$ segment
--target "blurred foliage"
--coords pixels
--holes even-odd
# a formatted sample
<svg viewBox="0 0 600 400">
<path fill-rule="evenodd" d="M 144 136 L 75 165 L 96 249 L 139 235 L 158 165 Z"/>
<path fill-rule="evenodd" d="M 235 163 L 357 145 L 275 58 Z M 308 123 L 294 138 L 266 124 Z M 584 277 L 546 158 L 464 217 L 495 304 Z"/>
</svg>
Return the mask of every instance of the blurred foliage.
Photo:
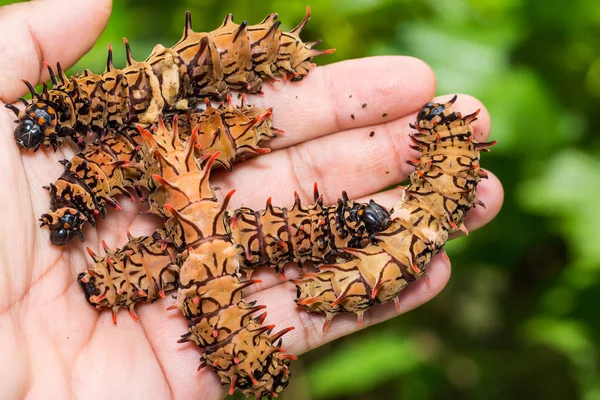
<svg viewBox="0 0 600 400">
<path fill-rule="evenodd" d="M 320 0 L 312 5 L 313 17 L 302 36 L 309 39 L 324 38 L 325 45 L 337 48 L 336 54 L 317 60 L 322 63 L 381 54 L 403 54 L 418 57 L 430 64 L 437 74 L 439 93 L 469 93 L 483 101 L 493 118 L 493 138 L 500 142 L 484 160 L 485 167 L 499 176 L 506 189 L 506 203 L 498 218 L 475 234 L 453 241 L 447 248 L 453 262 L 453 277 L 444 292 L 432 302 L 408 314 L 327 345 L 302 357 L 296 365 L 293 382 L 284 399 L 421 399 L 450 398 L 501 399 L 509 398 L 600 399 L 600 319 L 595 305 L 600 304 L 600 213 L 596 207 L 600 193 L 599 126 L 594 119 L 600 104 L 600 1 L 580 0 L 547 2 L 520 0 L 462 0 L 443 2 L 431 0 Z M 192 10 L 196 30 L 213 30 L 230 11 L 240 20 L 259 21 L 268 13 L 278 11 L 287 30 L 303 17 L 306 3 L 293 0 L 265 0 L 260 2 L 202 1 L 116 0 L 111 21 L 96 46 L 73 70 L 90 67 L 98 72 L 104 64 L 107 42 L 118 43 L 124 35 L 130 39 L 136 57 L 148 54 L 156 43 L 171 45 L 180 37 L 185 9 Z M 116 64 L 124 64 L 124 52 L 117 52 Z"/>
</svg>

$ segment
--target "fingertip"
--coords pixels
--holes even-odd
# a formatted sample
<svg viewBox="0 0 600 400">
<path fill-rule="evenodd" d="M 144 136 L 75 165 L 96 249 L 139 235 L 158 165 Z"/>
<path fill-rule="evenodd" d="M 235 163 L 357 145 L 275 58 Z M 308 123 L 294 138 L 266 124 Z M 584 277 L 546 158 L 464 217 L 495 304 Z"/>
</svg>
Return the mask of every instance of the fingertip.
<svg viewBox="0 0 600 400">
<path fill-rule="evenodd" d="M 402 56 L 402 57 L 407 65 L 409 71 L 413 71 L 416 77 L 420 79 L 414 83 L 422 89 L 419 99 L 414 100 L 426 100 L 435 96 L 435 94 L 437 87 L 437 80 L 434 69 L 422 59 L 410 56 Z"/>
<path fill-rule="evenodd" d="M 409 56 L 376 56 L 345 61 L 325 66 L 322 70 L 324 77 L 330 82 L 329 87 L 334 88 L 335 97 L 333 101 L 336 105 L 345 105 L 345 108 L 352 109 L 352 103 L 365 104 L 368 111 L 373 117 L 369 122 L 371 124 L 391 121 L 417 111 L 419 107 L 435 95 L 436 87 L 435 73 L 429 65 L 420 59 Z M 357 122 L 340 127 L 338 130 L 354 127 Z M 362 103 L 363 99 L 369 99 L 368 103 Z"/>
<path fill-rule="evenodd" d="M 275 143 L 276 148 L 287 147 L 293 144 L 344 130 L 386 123 L 411 114 L 433 97 L 436 89 L 436 82 L 433 70 L 423 60 L 406 56 L 376 56 L 342 61 L 316 68 L 302 81 L 289 84 L 268 85 L 264 88 L 265 96 L 261 98 L 252 97 L 251 102 L 262 107 L 276 106 L 275 121 L 278 126 L 286 131 L 286 135 Z"/>
<path fill-rule="evenodd" d="M 92 47 L 108 22 L 112 6 L 111 0 L 57 0 L 53 1 L 18 3 L 0 8 L 0 69 L 2 76 L 0 83 L 0 99 L 9 104 L 25 92 L 21 80 L 24 79 L 34 83 L 48 78 L 48 73 L 42 62 L 46 61 L 54 67 L 59 60 L 65 70 L 73 64 Z"/>
</svg>

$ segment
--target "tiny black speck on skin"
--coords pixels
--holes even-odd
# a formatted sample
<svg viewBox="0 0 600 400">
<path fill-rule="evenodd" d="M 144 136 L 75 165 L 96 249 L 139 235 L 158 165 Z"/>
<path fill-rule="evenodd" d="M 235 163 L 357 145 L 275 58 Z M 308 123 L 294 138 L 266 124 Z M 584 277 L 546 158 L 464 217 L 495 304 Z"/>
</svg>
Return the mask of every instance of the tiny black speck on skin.
<svg viewBox="0 0 600 400">
<path fill-rule="evenodd" d="M 383 116 L 381 117 L 386 117 L 387 115 L 387 113 L 385 113 L 381 115 Z"/>
<path fill-rule="evenodd" d="M 351 114 L 351 117 L 354 121 L 355 117 L 354 114 Z"/>
<path fill-rule="evenodd" d="M 362 106 L 362 108 L 365 108 L 367 105 L 367 103 L 363 103 Z"/>
<path fill-rule="evenodd" d="M 295 96 L 295 98 L 298 98 L 298 96 Z"/>
<path fill-rule="evenodd" d="M 389 171 L 386 171 L 386 174 L 389 174 Z"/>
<path fill-rule="evenodd" d="M 352 98 L 352 95 L 349 95 L 349 98 Z"/>
<path fill-rule="evenodd" d="M 370 137 L 373 137 L 375 134 L 374 130 L 373 132 L 372 130 L 369 134 Z"/>
</svg>

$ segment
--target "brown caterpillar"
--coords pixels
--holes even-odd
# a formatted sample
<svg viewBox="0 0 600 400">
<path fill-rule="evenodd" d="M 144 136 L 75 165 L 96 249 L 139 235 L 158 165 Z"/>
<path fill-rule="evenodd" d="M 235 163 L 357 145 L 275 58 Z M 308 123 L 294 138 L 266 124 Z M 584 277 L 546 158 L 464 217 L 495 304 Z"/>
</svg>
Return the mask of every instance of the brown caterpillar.
<svg viewBox="0 0 600 400">
<path fill-rule="evenodd" d="M 133 187 L 146 186 L 153 181 L 137 182 L 146 168 L 154 168 L 154 156 L 140 146 L 140 135 L 137 129 L 130 129 L 100 139 L 69 161 L 64 160 L 65 170 L 56 183 L 47 187 L 51 196 L 51 209 L 40 217 L 41 226 L 49 226 L 51 244 L 59 246 L 68 243 L 76 236 L 84 240 L 82 229 L 87 222 L 94 226 L 96 215 L 106 216 L 106 204 L 119 208 L 115 195 L 125 194 L 133 198 L 126 188 Z M 195 155 L 209 154 L 217 150 L 221 151 L 216 163 L 230 170 L 234 161 L 248 154 L 261 154 L 270 150 L 258 147 L 261 141 L 273 138 L 279 130 L 273 128 L 271 120 L 271 109 L 264 110 L 248 106 L 243 96 L 240 107 L 233 106 L 230 100 L 216 107 L 212 107 L 208 102 L 204 111 L 193 111 L 183 117 L 178 132 L 186 138 L 194 128 L 198 128 L 198 148 Z M 166 129 L 159 117 L 159 129 Z M 179 121 L 175 115 L 174 121 Z"/>
<path fill-rule="evenodd" d="M 243 289 L 256 281 L 243 279 L 235 245 L 223 219 L 226 207 L 233 192 L 229 193 L 222 202 L 218 201 L 209 181 L 210 170 L 220 153 L 214 153 L 202 168 L 194 157 L 199 129 L 195 128 L 186 144 L 182 143 L 175 124 L 173 132 L 159 128 L 154 136 L 140 128 L 159 167 L 156 174 L 147 168 L 143 178 L 152 177 L 155 185 L 149 196 L 151 210 L 167 217 L 164 236 L 158 231 L 152 239 L 131 240 L 125 254 L 123 284 L 114 292 L 102 289 L 87 298 L 91 301 L 99 302 L 124 296 L 128 297 L 164 295 L 164 291 L 170 288 L 161 281 L 168 278 L 174 254 L 169 251 L 172 247 L 178 251 L 180 269 L 179 273 L 177 303 L 172 309 L 179 308 L 189 322 L 189 330 L 180 341 L 192 341 L 202 348 L 202 367 L 209 365 L 215 370 L 224 384 L 230 384 L 230 394 L 237 388 L 248 396 L 275 396 L 287 385 L 289 378 L 288 364 L 294 356 L 284 353 L 279 344 L 275 344 L 288 329 L 272 335 L 273 326 L 261 327 L 265 314 L 253 318 L 253 313 L 264 308 L 242 301 Z M 107 285 L 115 267 L 110 250 L 105 270 L 97 269 L 89 278 L 105 279 Z M 149 274 L 147 282 L 161 282 L 160 288 L 150 285 L 144 288 L 139 283 L 142 274 Z M 85 289 L 93 283 L 85 277 L 79 277 Z M 138 255 L 153 255 L 139 259 Z M 166 245 L 166 237 L 171 245 Z"/>
<path fill-rule="evenodd" d="M 285 257 L 289 260 L 301 260 L 332 256 L 336 245 L 365 242 L 373 235 L 372 229 L 385 226 L 389 214 L 375 203 L 356 205 L 346 198 L 331 208 L 323 207 L 321 198 L 315 190 L 316 205 L 304 209 L 298 199 L 291 211 L 270 206 L 263 213 L 255 213 L 246 208 L 227 215 L 226 207 L 234 191 L 230 192 L 222 203 L 218 201 L 208 181 L 210 168 L 220 154 L 216 152 L 201 169 L 193 155 L 198 136 L 198 128 L 194 129 L 186 145 L 181 142 L 176 129 L 172 133 L 161 128 L 153 135 L 140 128 L 151 152 L 156 155 L 156 171 L 146 170 L 145 177 L 151 176 L 155 184 L 148 198 L 152 211 L 167 218 L 164 231 L 158 231 L 151 237 L 134 238 L 121 250 L 106 249 L 107 255 L 101 258 L 90 252 L 95 261 L 94 266 L 77 277 L 88 301 L 97 308 L 111 307 L 114 321 L 119 307 L 128 307 L 133 317 L 137 318 L 133 309 L 137 301 L 152 301 L 178 286 L 177 304 L 171 307 L 180 309 L 189 321 L 189 332 L 181 339 L 195 341 L 203 350 L 203 366 L 210 365 L 217 371 L 223 383 L 230 385 L 230 394 L 237 387 L 248 396 L 274 396 L 286 386 L 289 378 L 288 363 L 293 356 L 281 353 L 280 345 L 273 345 L 289 328 L 271 336 L 272 326 L 260 328 L 264 315 L 253 318 L 251 314 L 265 307 L 244 303 L 241 290 L 257 281 L 242 279 L 241 269 L 254 267 L 263 253 L 270 255 L 274 262 L 282 262 Z M 317 227 L 312 242 L 308 242 L 304 225 Z M 234 236 L 249 239 L 245 249 L 233 240 Z M 282 253 L 277 242 L 288 241 L 289 251 Z M 254 243 L 257 234 L 262 238 L 258 247 Z M 274 226 L 271 230 L 260 231 L 259 227 Z M 288 216 L 287 220 L 277 217 L 281 213 Z M 177 279 L 177 265 L 182 265 Z M 335 223 L 329 230 L 323 226 Z"/>
<path fill-rule="evenodd" d="M 255 211 L 246 207 L 227 213 L 233 238 L 238 245 L 240 258 L 244 269 L 251 270 L 262 265 L 274 267 L 285 280 L 284 265 L 289 262 L 296 262 L 301 266 L 308 261 L 319 263 L 327 262 L 341 256 L 345 247 L 361 248 L 367 240 L 373 241 L 376 233 L 386 228 L 389 223 L 389 212 L 372 200 L 368 204 L 350 201 L 345 191 L 335 205 L 325 207 L 315 182 L 314 191 L 314 204 L 307 207 L 303 206 L 297 193 L 294 193 L 295 201 L 291 209 L 272 206 L 270 198 L 264 211 Z"/>
<path fill-rule="evenodd" d="M 417 169 L 410 177 L 411 183 L 403 189 L 403 198 L 393 207 L 390 226 L 375 235 L 376 243 L 361 249 L 345 249 L 353 257 L 345 262 L 322 266 L 318 274 L 305 274 L 302 279 L 294 281 L 298 289 L 297 304 L 310 311 L 324 312 L 326 316 L 325 329 L 333 317 L 342 312 L 352 312 L 357 314 L 361 326 L 363 313 L 374 305 L 394 300 L 399 308 L 398 294 L 410 283 L 425 275 L 431 258 L 440 251 L 451 233 L 459 229 L 467 231 L 463 224 L 467 211 L 476 205 L 484 205 L 477 199 L 476 186 L 480 179 L 488 177 L 480 167 L 480 151 L 487 151 L 496 142 L 480 143 L 475 141 L 471 124 L 479 112 L 464 116 L 452 109 L 456 96 L 446 104 L 428 103 L 418 112 L 416 125 L 410 125 L 419 132 L 411 134 L 412 148 L 422 153 L 419 159 L 407 162 Z"/>
<path fill-rule="evenodd" d="M 315 64 L 310 63 L 314 56 L 331 53 L 335 50 L 316 50 L 311 48 L 320 42 L 303 43 L 298 36 L 310 17 L 310 7 L 301 23 L 290 32 L 281 32 L 277 14 L 269 14 L 259 25 L 234 24 L 232 13 L 228 15 L 220 27 L 208 33 L 199 33 L 192 30 L 191 15 L 188 10 L 182 39 L 170 49 L 157 44 L 150 56 L 143 62 L 135 61 L 126 40 L 127 66 L 123 70 L 113 68 L 110 46 L 106 71 L 99 76 L 86 69 L 82 74 L 68 79 L 58 63 L 56 74 L 46 62 L 53 88 L 44 84 L 42 93 L 37 93 L 30 83 L 25 82 L 32 95 L 32 102 L 22 99 L 26 110 L 20 111 L 13 105 L 6 106 L 18 115 L 18 125 L 13 133 L 19 147 L 36 150 L 43 144 L 56 150 L 66 136 L 85 148 L 84 137 L 90 133 L 102 134 L 108 129 L 117 129 L 138 124 L 145 126 L 155 123 L 162 113 L 190 109 L 198 99 L 207 97 L 221 99 L 233 89 L 259 94 L 263 80 L 274 80 L 277 73 L 294 81 L 301 80 Z"/>
</svg>

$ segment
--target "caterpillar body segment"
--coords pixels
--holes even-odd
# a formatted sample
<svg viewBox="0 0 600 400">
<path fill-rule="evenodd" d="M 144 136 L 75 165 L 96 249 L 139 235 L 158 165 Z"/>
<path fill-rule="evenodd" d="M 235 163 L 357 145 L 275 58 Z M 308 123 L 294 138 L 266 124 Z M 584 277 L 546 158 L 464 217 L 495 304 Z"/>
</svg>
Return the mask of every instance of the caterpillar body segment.
<svg viewBox="0 0 600 400">
<path fill-rule="evenodd" d="M 221 26 L 212 32 L 204 33 L 193 32 L 190 13 L 186 13 L 186 22 L 182 39 L 170 49 L 158 44 L 146 61 L 134 61 L 129 45 L 126 40 L 127 66 L 118 70 L 112 64 L 112 49 L 110 45 L 106 71 L 100 75 L 87 70 L 68 79 L 58 63 L 56 72 L 46 63 L 51 79 L 51 87 L 45 84 L 41 93 L 37 92 L 30 83 L 25 82 L 32 95 L 31 101 L 21 99 L 25 106 L 23 112 L 12 105 L 7 106 L 18 116 L 18 124 L 13 135 L 19 147 L 36 150 L 41 146 L 57 148 L 68 136 L 83 149 L 86 144 L 84 139 L 89 133 L 103 134 L 108 130 L 121 129 L 125 126 L 133 127 L 138 124 L 146 127 L 156 122 L 159 116 L 192 108 L 199 99 L 206 98 L 223 99 L 231 89 L 258 94 L 264 80 L 274 80 L 277 74 L 295 80 L 301 80 L 314 65 L 311 61 L 314 56 L 331 53 L 335 50 L 317 50 L 312 47 L 320 42 L 303 43 L 298 36 L 311 15 L 308 8 L 306 18 L 292 32 L 281 32 L 277 14 L 270 14 L 258 25 L 234 24 L 232 14 L 228 15 Z"/>
<path fill-rule="evenodd" d="M 347 261 L 320 267 L 320 272 L 295 281 L 298 289 L 297 304 L 310 311 L 326 313 L 325 329 L 332 318 L 343 311 L 357 313 L 361 324 L 363 313 L 373 305 L 396 300 L 399 293 L 410 283 L 426 275 L 431 258 L 442 249 L 450 233 L 462 228 L 467 211 L 480 202 L 477 198 L 476 187 L 481 178 L 487 177 L 479 164 L 480 151 L 485 151 L 496 142 L 478 143 L 474 138 L 472 124 L 478 112 L 465 116 L 451 109 L 456 97 L 444 104 L 427 103 L 417 115 L 417 123 L 412 127 L 418 131 L 410 136 L 414 146 L 421 154 L 420 159 L 408 162 L 417 169 L 410 177 L 411 183 L 403 189 L 403 197 L 392 209 L 391 223 L 384 231 L 375 234 L 376 244 L 371 244 L 362 249 L 345 249 L 352 257 Z"/>
<path fill-rule="evenodd" d="M 358 248 L 363 247 L 368 240 L 373 241 L 375 233 L 383 229 L 389 224 L 389 212 L 373 201 L 362 203 L 351 201 L 345 192 L 335 205 L 325 206 L 315 183 L 314 192 L 314 205 L 303 206 L 299 196 L 295 192 L 295 202 L 291 208 L 273 206 L 269 198 L 265 210 L 257 211 L 244 207 L 228 213 L 232 235 L 238 245 L 240 258 L 244 269 L 251 270 L 262 265 L 274 267 L 283 274 L 283 266 L 289 262 L 295 262 L 301 265 L 308 261 L 322 263 L 346 256 L 342 249 L 347 247 Z"/>
</svg>

